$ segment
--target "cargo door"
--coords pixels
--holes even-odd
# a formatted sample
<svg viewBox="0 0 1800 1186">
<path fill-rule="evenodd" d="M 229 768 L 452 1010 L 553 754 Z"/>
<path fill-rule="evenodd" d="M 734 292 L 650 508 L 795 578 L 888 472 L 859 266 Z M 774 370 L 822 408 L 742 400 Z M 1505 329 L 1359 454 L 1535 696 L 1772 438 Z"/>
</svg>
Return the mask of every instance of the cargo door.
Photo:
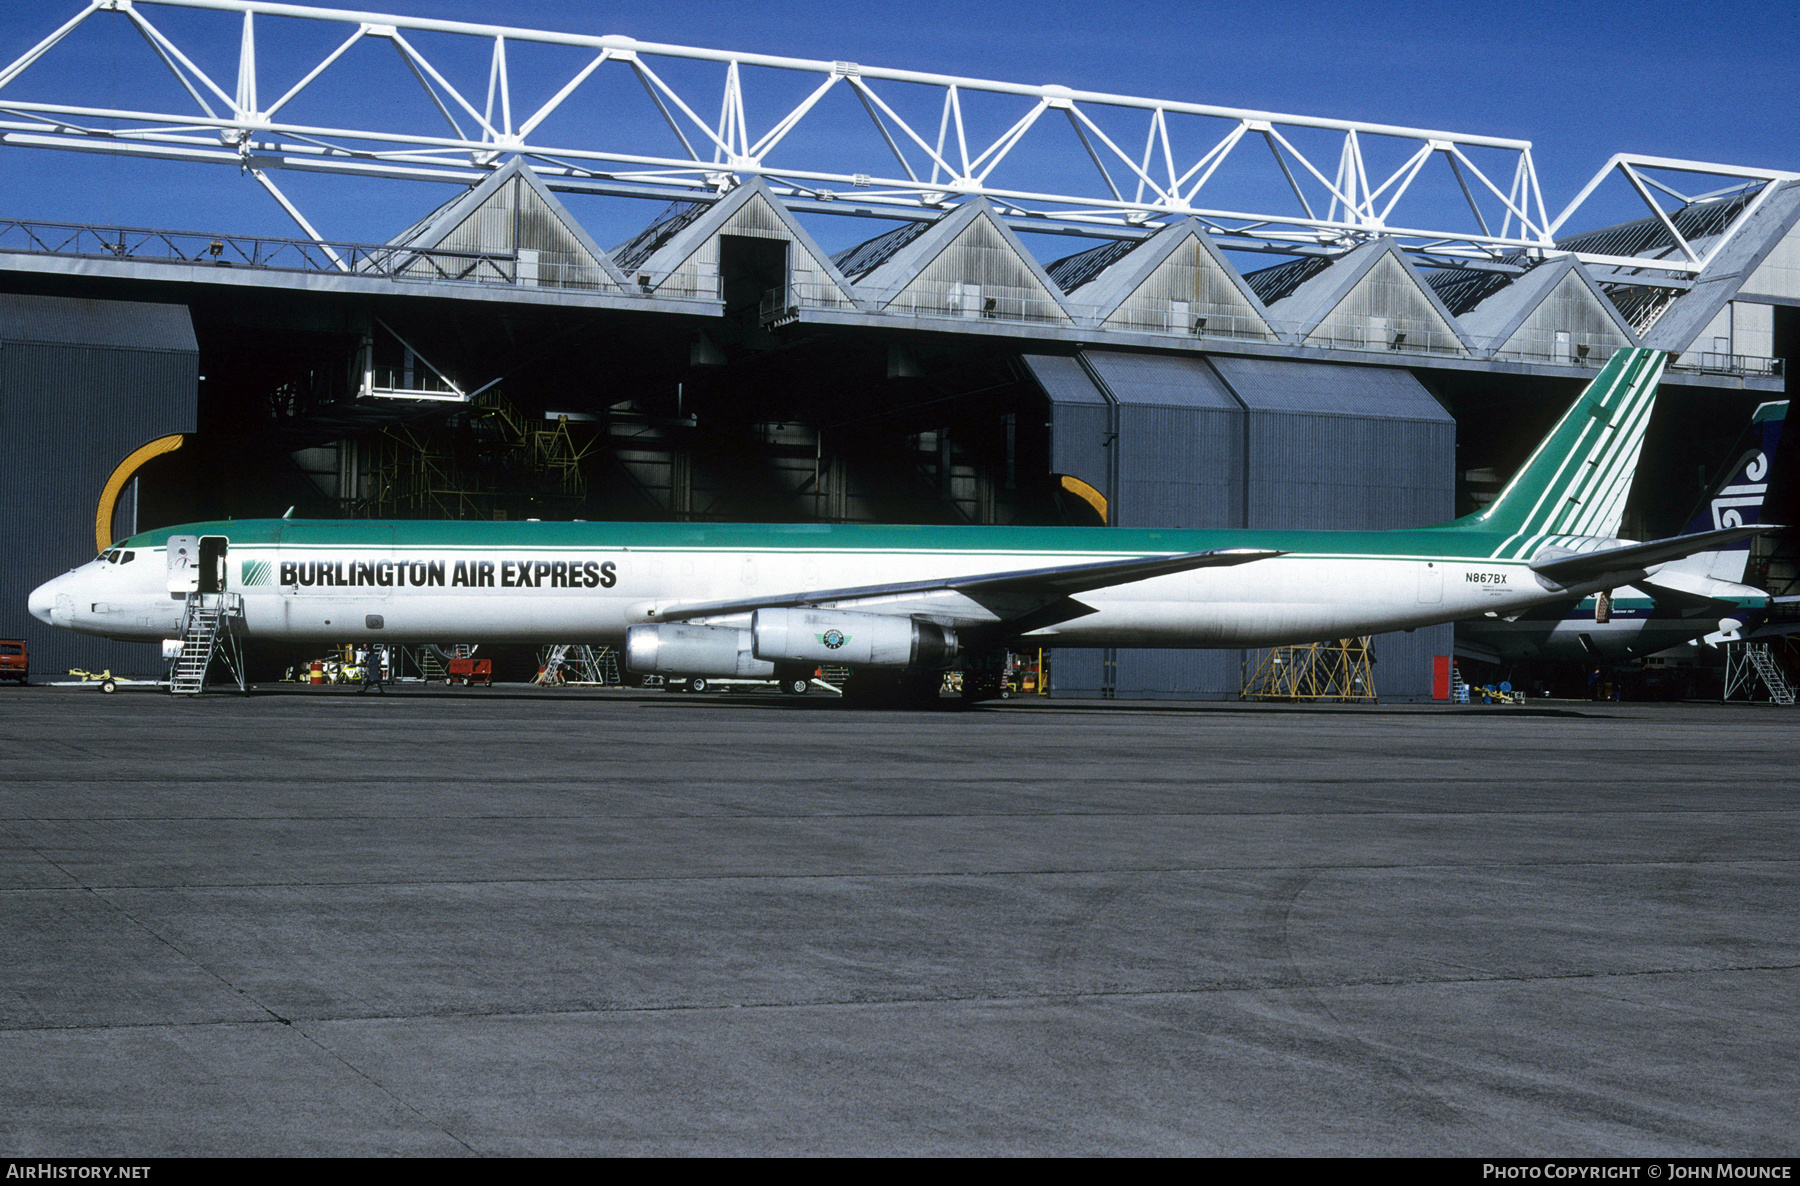
<svg viewBox="0 0 1800 1186">
<path fill-rule="evenodd" d="M 1417 599 L 1419 603 L 1433 605 L 1441 603 L 1443 599 L 1443 583 L 1444 567 L 1433 562 L 1422 562 L 1418 568 Z"/>
</svg>

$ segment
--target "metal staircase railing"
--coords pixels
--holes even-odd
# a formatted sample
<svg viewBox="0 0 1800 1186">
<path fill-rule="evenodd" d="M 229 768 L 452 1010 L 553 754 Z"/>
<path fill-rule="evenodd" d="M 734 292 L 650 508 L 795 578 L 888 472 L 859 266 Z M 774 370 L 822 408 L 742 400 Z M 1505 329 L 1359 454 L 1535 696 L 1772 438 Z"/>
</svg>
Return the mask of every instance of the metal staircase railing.
<svg viewBox="0 0 1800 1186">
<path fill-rule="evenodd" d="M 1751 644 L 1746 655 L 1767 688 L 1774 703 L 1782 705 L 1794 705 L 1796 701 L 1795 691 L 1786 679 L 1784 674 L 1775 662 L 1766 642 L 1760 645 Z"/>
<path fill-rule="evenodd" d="M 538 685 L 549 686 L 571 683 L 611 686 L 622 685 L 617 653 L 612 647 L 583 644 L 558 644 L 547 649 L 543 654 L 541 669 L 535 681 Z"/>
<path fill-rule="evenodd" d="M 203 692 L 214 657 L 223 658 L 235 677 L 241 691 L 245 689 L 241 657 L 238 651 L 235 627 L 243 618 L 243 596 L 233 593 L 192 593 L 187 596 L 181 627 L 181 651 L 172 662 L 169 685 L 172 694 L 197 695 Z"/>
<path fill-rule="evenodd" d="M 1774 705 L 1794 706 L 1797 694 L 1774 657 L 1768 642 L 1745 641 L 1737 644 L 1726 644 L 1727 661 L 1724 699 L 1729 700 L 1740 693 L 1753 700 L 1757 691 L 1756 685 L 1759 681 Z"/>
<path fill-rule="evenodd" d="M 561 670 L 565 664 L 567 656 L 572 644 L 557 644 L 551 648 L 534 682 L 543 686 L 550 686 L 562 682 Z"/>
<path fill-rule="evenodd" d="M 436 652 L 429 647 L 419 647 L 416 652 L 416 661 L 422 678 L 428 683 L 436 683 L 446 680 L 448 676 L 447 668 Z"/>
<path fill-rule="evenodd" d="M 623 681 L 618 661 L 618 652 L 609 646 L 586 646 L 581 648 L 579 665 L 587 682 L 608 686 L 621 686 Z"/>
</svg>

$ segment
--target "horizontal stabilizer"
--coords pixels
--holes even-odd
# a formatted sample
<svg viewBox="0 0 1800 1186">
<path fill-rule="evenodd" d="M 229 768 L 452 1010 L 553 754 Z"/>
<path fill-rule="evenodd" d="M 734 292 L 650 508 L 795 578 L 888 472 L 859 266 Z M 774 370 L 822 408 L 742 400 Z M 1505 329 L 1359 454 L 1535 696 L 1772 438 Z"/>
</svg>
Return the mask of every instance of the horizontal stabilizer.
<svg viewBox="0 0 1800 1186">
<path fill-rule="evenodd" d="M 1641 578 L 1633 582 L 1659 600 L 1730 601 L 1736 602 L 1766 600 L 1768 595 L 1764 590 L 1734 582 L 1719 579 L 1702 573 L 1687 571 L 1670 563 L 1653 576 Z"/>
<path fill-rule="evenodd" d="M 653 614 L 659 620 L 681 620 L 747 612 L 768 608 L 797 608 L 941 592 L 960 592 L 977 598 L 981 595 L 1027 595 L 1056 598 L 1206 567 L 1231 566 L 1285 554 L 1273 549 L 1233 548 L 1164 556 L 1153 556 L 896 583 L 799 592 L 790 594 L 673 606 Z"/>
<path fill-rule="evenodd" d="M 1533 559 L 1529 565 L 1535 573 L 1563 585 L 1575 585 L 1614 573 L 1633 573 L 1704 551 L 1714 550 L 1759 534 L 1781 529 L 1773 524 L 1731 528 L 1609 548 L 1583 553 L 1568 553 L 1559 550 Z"/>
</svg>

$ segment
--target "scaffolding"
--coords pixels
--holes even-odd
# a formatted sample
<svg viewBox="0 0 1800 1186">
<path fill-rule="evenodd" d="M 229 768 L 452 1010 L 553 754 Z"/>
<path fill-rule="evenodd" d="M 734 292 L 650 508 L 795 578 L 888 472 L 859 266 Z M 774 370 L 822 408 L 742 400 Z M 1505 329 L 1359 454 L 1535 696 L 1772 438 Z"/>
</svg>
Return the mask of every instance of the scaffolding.
<svg viewBox="0 0 1800 1186">
<path fill-rule="evenodd" d="M 524 498 L 540 504 L 580 507 L 589 493 L 584 463 L 600 447 L 600 434 L 586 431 L 578 438 L 566 414 L 552 421 L 534 420 L 497 390 L 482 393 L 448 422 L 428 425 L 398 424 L 386 427 L 370 442 L 369 495 L 357 505 L 360 517 L 456 520 L 508 517 L 509 504 Z"/>
<path fill-rule="evenodd" d="M 1375 702 L 1377 698 L 1372 672 L 1371 635 L 1317 643 L 1273 648 L 1262 652 L 1240 694 L 1240 699 L 1270 701 L 1307 702 L 1328 701 L 1351 702 Z"/>
<path fill-rule="evenodd" d="M 587 685 L 622 686 L 622 677 L 617 651 L 610 647 L 580 644 L 559 644 L 539 651 L 539 670 L 534 682 L 541 686 Z"/>
</svg>

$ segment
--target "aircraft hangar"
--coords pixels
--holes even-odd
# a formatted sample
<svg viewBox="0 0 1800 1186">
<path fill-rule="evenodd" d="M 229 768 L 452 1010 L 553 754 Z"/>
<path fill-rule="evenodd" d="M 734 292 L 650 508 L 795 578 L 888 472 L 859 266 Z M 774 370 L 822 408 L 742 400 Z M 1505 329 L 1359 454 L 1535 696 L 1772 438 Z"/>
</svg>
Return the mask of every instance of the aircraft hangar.
<svg viewBox="0 0 1800 1186">
<path fill-rule="evenodd" d="M 1800 174 L 1618 155 L 1553 219 L 1524 142 L 705 50 L 356 14 L 215 1 L 243 30 L 235 93 L 178 52 L 162 56 L 207 111 L 88 109 L 30 98 L 29 82 L 52 62 L 55 36 L 0 74 L 0 142 L 53 165 L 59 148 L 229 166 L 258 180 L 301 227 L 292 237 L 67 223 L 0 221 L 0 422 L 16 456 L 0 484 L 0 525 L 22 559 L 0 578 L 8 633 L 29 638 L 36 667 L 154 668 L 152 649 L 72 639 L 23 615 L 26 591 L 129 531 L 201 518 L 334 517 L 1121 525 L 1133 527 L 1388 528 L 1437 522 L 1479 507 L 1617 347 L 1648 345 L 1674 354 L 1625 520 L 1628 537 L 1675 534 L 1755 406 L 1785 392 L 1784 360 L 1800 352 Z M 326 135 L 257 100 L 257 29 L 286 19 L 337 22 L 416 67 L 432 67 L 425 37 L 574 47 L 596 55 L 554 103 L 614 69 L 636 76 L 686 152 L 647 140 L 622 148 L 537 140 L 537 123 L 494 114 L 509 60 L 496 48 L 485 116 L 436 68 L 413 69 L 457 133 L 374 126 Z M 1251 659 L 1242 652 L 1064 651 L 1053 656 L 1054 695 L 1236 698 Z M 425 183 L 415 221 L 377 243 L 324 238 L 270 177 L 284 169 Z M 779 158 L 781 141 L 835 94 L 859 103 L 883 161 Z M 1374 640 L 1383 699 L 1429 698 L 1433 658 L 1456 650 L 1447 625 Z M 815 91 L 754 140 L 741 98 L 756 70 L 802 76 Z M 1056 124 L 1093 162 L 1084 183 L 1020 162 L 1033 129 Z M 684 100 L 663 59 L 723 67 L 725 104 L 715 125 Z M 1208 200 L 1250 142 L 1278 181 L 1256 207 Z M 971 148 L 960 96 L 985 91 L 1025 113 Z M 1776 592 L 1794 591 L 1793 539 L 1759 541 L 1754 577 Z M 1429 167 L 1461 188 L 1455 202 L 1412 212 L 1401 199 Z M 1166 128 L 1185 117 L 1223 130 L 1213 147 L 1177 161 Z M 1642 217 L 1614 218 L 1597 196 L 1610 183 L 1641 200 Z M 1161 134 L 1158 154 L 1117 147 L 1127 120 Z M 179 49 L 144 13 L 96 3 L 80 19 L 140 21 Z M 895 98 L 903 87 L 940 95 L 926 122 Z M 1772 520 L 1794 522 L 1792 485 L 1773 491 Z M 331 78 L 323 65 L 273 107 Z M 1376 142 L 1404 150 L 1378 167 Z"/>
</svg>

